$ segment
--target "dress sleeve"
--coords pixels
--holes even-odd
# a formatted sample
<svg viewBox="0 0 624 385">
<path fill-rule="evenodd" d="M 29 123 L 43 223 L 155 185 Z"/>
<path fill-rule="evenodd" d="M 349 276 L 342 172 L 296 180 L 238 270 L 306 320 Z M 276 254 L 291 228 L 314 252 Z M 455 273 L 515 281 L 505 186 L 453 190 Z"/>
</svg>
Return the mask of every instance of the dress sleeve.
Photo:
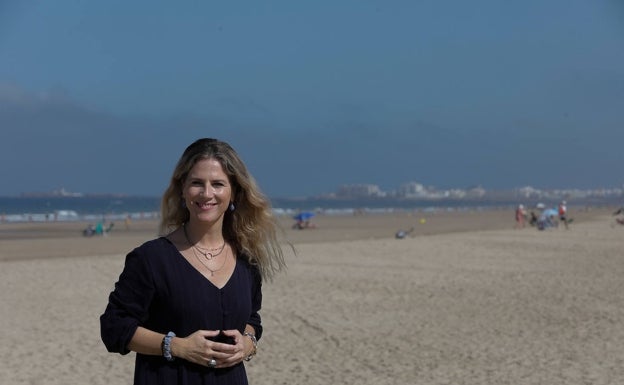
<svg viewBox="0 0 624 385">
<path fill-rule="evenodd" d="M 104 313 L 100 316 L 101 338 L 109 352 L 116 352 L 124 355 L 130 352 L 127 347 L 138 326 L 144 323 L 147 319 L 150 304 L 154 296 L 155 288 L 145 253 L 141 252 L 140 247 L 127 254 L 124 268 L 114 289 L 110 294 L 109 301 Z"/>
<path fill-rule="evenodd" d="M 252 293 L 251 292 L 252 304 L 252 312 L 248 324 L 252 326 L 255 331 L 255 335 L 258 340 L 261 338 L 263 329 L 261 322 L 261 318 L 259 312 L 261 308 L 262 300 L 262 281 L 260 273 L 256 266 L 252 266 L 252 283 L 251 287 Z"/>
</svg>

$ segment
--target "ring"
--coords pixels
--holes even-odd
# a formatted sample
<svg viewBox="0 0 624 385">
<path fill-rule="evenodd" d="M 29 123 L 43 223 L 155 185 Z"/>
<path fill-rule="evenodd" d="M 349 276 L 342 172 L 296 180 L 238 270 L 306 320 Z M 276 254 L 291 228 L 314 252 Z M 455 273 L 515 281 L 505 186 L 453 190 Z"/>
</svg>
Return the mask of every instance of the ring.
<svg viewBox="0 0 624 385">
<path fill-rule="evenodd" d="M 215 368 L 217 364 L 217 362 L 214 358 L 210 358 L 212 359 L 208 360 L 208 364 L 207 362 L 208 367 L 213 368 Z"/>
</svg>

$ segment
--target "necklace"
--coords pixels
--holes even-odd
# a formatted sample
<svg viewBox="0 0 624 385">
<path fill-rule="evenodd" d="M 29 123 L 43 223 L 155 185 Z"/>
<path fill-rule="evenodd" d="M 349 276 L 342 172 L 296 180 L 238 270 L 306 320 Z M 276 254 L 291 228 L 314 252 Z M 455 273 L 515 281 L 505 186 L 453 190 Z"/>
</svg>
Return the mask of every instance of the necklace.
<svg viewBox="0 0 624 385">
<path fill-rule="evenodd" d="M 189 244 L 190 245 L 194 255 L 200 264 L 204 266 L 211 273 L 211 277 L 213 277 L 215 273 L 223 268 L 227 260 L 227 251 L 223 260 L 221 266 L 216 269 L 211 269 L 203 259 L 199 257 L 198 252 L 202 255 L 209 261 L 218 256 L 224 251 L 225 247 L 225 239 L 222 246 L 212 249 L 205 249 L 208 250 L 213 250 L 211 251 L 219 250 L 218 253 L 204 252 L 200 249 L 194 246 L 190 240 L 186 228 L 186 223 L 183 224 L 183 231 L 186 239 Z M 211 256 L 208 259 L 208 253 Z"/>
<path fill-rule="evenodd" d="M 213 277 L 215 273 L 223 268 L 227 260 L 227 252 L 226 252 L 224 257 L 221 266 L 216 269 L 211 269 L 203 259 L 199 257 L 197 253 L 195 252 L 195 248 L 192 248 L 194 254 L 197 260 L 211 273 L 211 277 Z"/>
<path fill-rule="evenodd" d="M 211 260 L 216 257 L 220 255 L 223 251 L 225 247 L 225 239 L 220 247 L 212 248 L 203 248 L 191 242 L 186 229 L 186 222 L 183 225 L 183 231 L 186 239 L 189 244 L 193 249 L 196 255 L 197 252 L 204 256 L 207 260 Z"/>
<path fill-rule="evenodd" d="M 205 249 L 200 247 L 196 245 L 192 245 L 193 248 L 198 252 L 203 255 L 206 259 L 210 260 L 220 255 L 223 251 L 225 247 L 225 240 L 224 243 L 220 247 L 209 249 Z M 211 250 L 209 251 L 203 251 L 205 250 Z M 214 251 L 218 251 L 217 250 L 219 251 L 215 253 Z"/>
</svg>

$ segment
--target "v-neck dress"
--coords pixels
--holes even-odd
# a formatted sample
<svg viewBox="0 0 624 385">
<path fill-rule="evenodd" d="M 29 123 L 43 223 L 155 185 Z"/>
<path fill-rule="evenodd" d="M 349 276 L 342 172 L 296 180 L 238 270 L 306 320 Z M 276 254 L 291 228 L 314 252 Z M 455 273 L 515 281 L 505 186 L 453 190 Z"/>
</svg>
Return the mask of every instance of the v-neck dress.
<svg viewBox="0 0 624 385">
<path fill-rule="evenodd" d="M 164 334 L 172 330 L 178 337 L 185 337 L 198 330 L 221 330 L 238 329 L 242 334 L 247 323 L 254 327 L 257 338 L 261 338 L 262 330 L 259 312 L 262 299 L 260 274 L 256 267 L 247 262 L 247 257 L 238 255 L 232 275 L 222 289 L 215 286 L 184 258 L 173 244 L 165 236 L 147 242 L 130 252 L 126 257 L 125 266 L 111 294 L 105 311 L 100 318 L 101 337 L 108 351 L 126 354 L 130 352 L 127 347 L 138 326 Z M 171 384 L 248 384 L 243 363 L 225 369 L 212 369 L 177 358 L 170 362 L 161 356 L 147 355 L 136 353 L 134 385 Z"/>
</svg>

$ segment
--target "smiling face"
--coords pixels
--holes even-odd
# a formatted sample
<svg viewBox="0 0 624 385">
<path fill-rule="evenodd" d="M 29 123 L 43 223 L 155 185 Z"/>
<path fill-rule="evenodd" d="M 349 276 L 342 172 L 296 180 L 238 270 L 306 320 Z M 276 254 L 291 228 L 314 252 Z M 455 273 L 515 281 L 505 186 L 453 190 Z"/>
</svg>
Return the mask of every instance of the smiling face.
<svg viewBox="0 0 624 385">
<path fill-rule="evenodd" d="M 230 202 L 233 200 L 231 183 L 220 162 L 213 158 L 199 160 L 189 172 L 184 182 L 182 193 L 187 209 L 189 210 L 191 222 L 197 222 L 207 225 L 215 225 L 222 226 L 224 214 L 228 209 Z"/>
</svg>

